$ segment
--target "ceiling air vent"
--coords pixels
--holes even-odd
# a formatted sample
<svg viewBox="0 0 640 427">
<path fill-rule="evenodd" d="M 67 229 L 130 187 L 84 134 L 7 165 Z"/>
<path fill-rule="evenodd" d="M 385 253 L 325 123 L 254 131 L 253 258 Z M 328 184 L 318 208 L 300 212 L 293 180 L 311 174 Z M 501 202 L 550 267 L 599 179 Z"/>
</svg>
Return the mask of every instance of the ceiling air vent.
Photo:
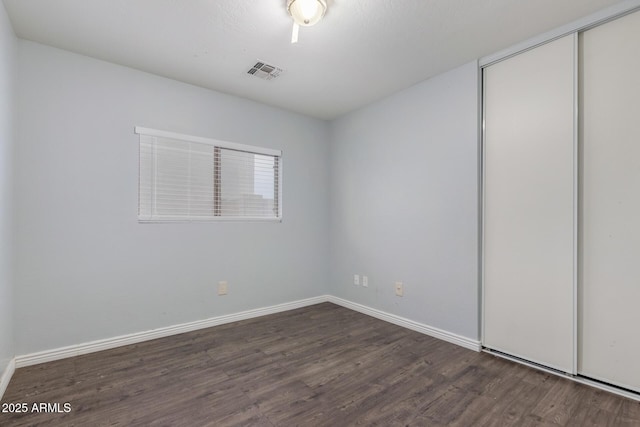
<svg viewBox="0 0 640 427">
<path fill-rule="evenodd" d="M 266 63 L 259 60 L 247 73 L 265 80 L 271 80 L 279 76 L 283 71 L 283 69 Z"/>
</svg>

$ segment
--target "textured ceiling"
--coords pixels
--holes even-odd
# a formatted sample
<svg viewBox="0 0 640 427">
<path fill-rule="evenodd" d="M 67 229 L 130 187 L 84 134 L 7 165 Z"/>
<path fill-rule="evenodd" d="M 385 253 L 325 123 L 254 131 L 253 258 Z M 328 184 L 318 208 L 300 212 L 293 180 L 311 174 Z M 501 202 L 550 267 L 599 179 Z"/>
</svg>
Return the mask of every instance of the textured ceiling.
<svg viewBox="0 0 640 427">
<path fill-rule="evenodd" d="M 440 73 L 562 25 L 619 2 L 614 0 L 330 0 L 327 15 L 317 26 L 300 29 L 300 42 L 294 45 L 290 44 L 292 21 L 286 11 L 286 0 L 3 0 L 16 34 L 20 37 L 189 83 L 325 119 L 330 119 L 379 99 Z M 250 76 L 246 72 L 259 58 L 286 70 L 278 79 L 267 81 Z"/>
</svg>

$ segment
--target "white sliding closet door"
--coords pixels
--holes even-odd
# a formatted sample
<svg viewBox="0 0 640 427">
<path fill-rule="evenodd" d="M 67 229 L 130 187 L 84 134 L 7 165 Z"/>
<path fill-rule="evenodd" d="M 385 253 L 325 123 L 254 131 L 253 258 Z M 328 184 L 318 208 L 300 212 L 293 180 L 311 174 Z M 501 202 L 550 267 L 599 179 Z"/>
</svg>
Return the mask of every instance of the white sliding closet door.
<svg viewBox="0 0 640 427">
<path fill-rule="evenodd" d="M 485 68 L 484 213 L 483 344 L 487 347 L 567 372 L 574 372 L 574 211 L 575 160 L 574 128 L 575 36 L 568 36 L 509 58 Z"/>
<path fill-rule="evenodd" d="M 640 392 L 640 105 L 640 12 L 627 16 L 587 31 L 581 35 L 582 127 L 582 194 L 581 215 L 582 241 L 580 307 L 580 344 L 579 373 Z"/>
</svg>

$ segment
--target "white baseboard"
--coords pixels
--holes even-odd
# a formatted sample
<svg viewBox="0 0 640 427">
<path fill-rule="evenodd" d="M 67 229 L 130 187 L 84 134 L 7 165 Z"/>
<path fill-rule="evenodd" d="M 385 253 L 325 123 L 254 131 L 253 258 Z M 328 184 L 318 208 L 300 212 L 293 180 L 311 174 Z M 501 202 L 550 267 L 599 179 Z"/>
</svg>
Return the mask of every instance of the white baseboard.
<svg viewBox="0 0 640 427">
<path fill-rule="evenodd" d="M 340 298 L 332 296 L 328 296 L 328 301 L 344 307 L 379 319 L 399 326 L 425 334 L 478 352 L 482 350 L 481 342 L 424 324 L 399 316 L 375 309 Z"/>
<path fill-rule="evenodd" d="M 19 368 L 62 359 L 114 348 L 201 329 L 286 311 L 326 302 L 330 302 L 379 319 L 476 351 L 481 351 L 480 342 L 398 316 L 329 295 L 315 297 L 263 308 L 255 309 L 172 326 L 105 339 L 49 350 L 24 355 L 16 356 L 15 361 L 15 368 Z"/>
<path fill-rule="evenodd" d="M 191 322 L 105 339 L 49 350 L 19 356 L 15 357 L 15 367 L 19 368 L 81 355 L 114 348 L 178 334 L 262 316 L 287 311 L 328 301 L 326 296 L 320 296 L 297 301 L 225 315 L 210 318 L 198 321 Z"/>
<path fill-rule="evenodd" d="M 1 377 L 0 378 L 0 400 L 2 399 L 16 368 L 15 358 L 10 360 Z"/>
</svg>

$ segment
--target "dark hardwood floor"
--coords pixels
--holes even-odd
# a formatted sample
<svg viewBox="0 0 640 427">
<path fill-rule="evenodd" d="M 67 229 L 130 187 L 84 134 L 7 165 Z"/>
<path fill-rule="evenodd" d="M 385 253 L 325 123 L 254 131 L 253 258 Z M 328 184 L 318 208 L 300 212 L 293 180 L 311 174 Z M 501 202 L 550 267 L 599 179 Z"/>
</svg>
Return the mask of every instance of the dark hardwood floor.
<svg viewBox="0 0 640 427">
<path fill-rule="evenodd" d="M 245 425 L 272 426 L 348 426 L 352 425 L 417 426 L 640 426 L 640 403 L 586 386 L 484 353 L 478 353 L 327 303 L 310 307 L 20 369 L 15 372 L 2 403 L 27 403 L 30 411 L 33 403 L 52 403 L 71 403 L 71 412 L 12 414 L 0 413 L 0 425 L 5 427 L 47 425 L 60 426 L 222 426 Z"/>
</svg>

